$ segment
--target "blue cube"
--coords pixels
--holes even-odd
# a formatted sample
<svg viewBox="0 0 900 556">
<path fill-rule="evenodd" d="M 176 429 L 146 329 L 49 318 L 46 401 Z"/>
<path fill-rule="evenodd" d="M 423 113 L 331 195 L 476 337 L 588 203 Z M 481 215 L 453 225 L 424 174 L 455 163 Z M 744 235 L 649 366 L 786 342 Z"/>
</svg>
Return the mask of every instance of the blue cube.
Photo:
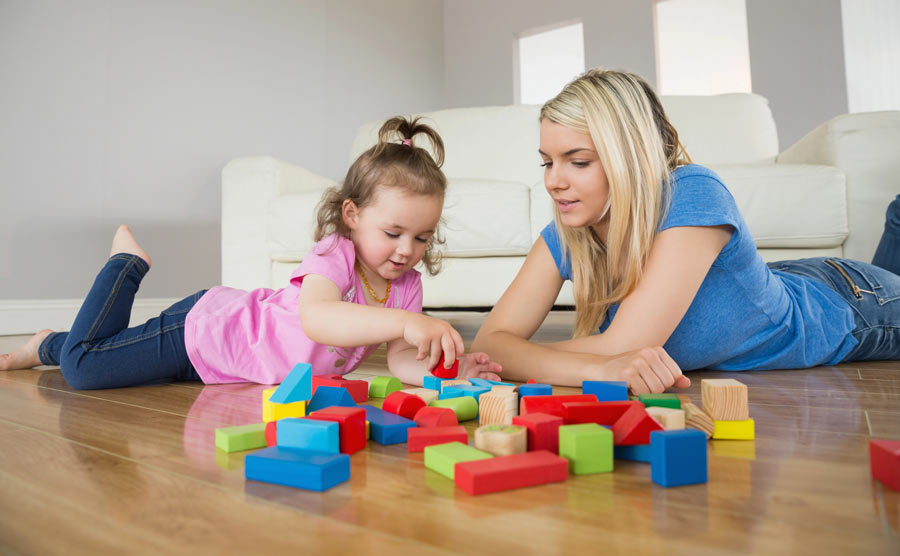
<svg viewBox="0 0 900 556">
<path fill-rule="evenodd" d="M 627 382 L 621 381 L 583 381 L 582 386 L 582 394 L 595 394 L 599 402 L 618 401 L 628 401 L 628 389 Z"/>
<path fill-rule="evenodd" d="M 651 476 L 653 481 L 661 486 L 668 487 L 707 483 L 707 440 L 704 432 L 694 429 L 655 431 L 650 434 L 651 458 Z"/>
<path fill-rule="evenodd" d="M 536 395 L 552 395 L 552 385 L 533 383 L 531 384 L 524 384 L 519 387 L 519 393 L 521 397 Z"/>
<path fill-rule="evenodd" d="M 445 379 L 431 375 L 425 375 L 423 382 L 423 387 L 429 389 L 440 391 L 441 389 L 441 382 L 449 379 Z"/>
<path fill-rule="evenodd" d="M 318 386 L 307 406 L 307 414 L 329 407 L 336 406 L 353 407 L 357 405 L 347 389 L 339 387 Z"/>
<path fill-rule="evenodd" d="M 406 443 L 408 430 L 417 426 L 414 421 L 369 405 L 362 405 L 366 412 L 366 418 L 370 424 L 370 436 L 373 441 L 383 445 Z"/>
<path fill-rule="evenodd" d="M 348 480 L 350 476 L 350 457 L 346 454 L 330 454 L 313 451 L 294 449 L 281 446 L 273 446 L 245 456 L 245 478 L 321 492 Z"/>
<path fill-rule="evenodd" d="M 284 418 L 276 422 L 277 445 L 285 447 L 327 453 L 339 453 L 339 423 L 334 421 L 324 421 L 302 418 Z"/>
</svg>

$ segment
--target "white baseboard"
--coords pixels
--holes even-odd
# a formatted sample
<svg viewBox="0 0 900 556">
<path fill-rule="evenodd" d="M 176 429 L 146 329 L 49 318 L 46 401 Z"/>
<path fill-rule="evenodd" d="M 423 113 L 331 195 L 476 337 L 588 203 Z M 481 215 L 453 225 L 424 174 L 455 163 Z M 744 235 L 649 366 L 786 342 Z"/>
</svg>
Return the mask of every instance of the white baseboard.
<svg viewBox="0 0 900 556">
<path fill-rule="evenodd" d="M 9 335 L 32 334 L 42 329 L 48 328 L 58 331 L 68 330 L 72 325 L 83 300 L 79 299 L 44 299 L 22 300 L 0 299 L 0 335 Z M 130 325 L 140 324 L 153 317 L 158 316 L 160 312 L 179 300 L 179 298 L 148 298 L 144 299 L 136 299 L 133 305 Z"/>
</svg>

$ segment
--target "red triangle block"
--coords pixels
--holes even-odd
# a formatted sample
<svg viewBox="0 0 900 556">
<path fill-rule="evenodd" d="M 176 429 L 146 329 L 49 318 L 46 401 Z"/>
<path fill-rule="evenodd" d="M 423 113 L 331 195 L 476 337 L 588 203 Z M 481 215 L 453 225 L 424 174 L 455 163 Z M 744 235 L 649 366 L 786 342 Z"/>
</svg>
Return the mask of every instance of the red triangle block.
<svg viewBox="0 0 900 556">
<path fill-rule="evenodd" d="M 612 428 L 614 435 L 614 445 L 629 445 L 650 444 L 650 432 L 664 430 L 662 426 L 648 414 L 642 404 L 638 404 L 629 408 L 616 422 Z"/>
</svg>

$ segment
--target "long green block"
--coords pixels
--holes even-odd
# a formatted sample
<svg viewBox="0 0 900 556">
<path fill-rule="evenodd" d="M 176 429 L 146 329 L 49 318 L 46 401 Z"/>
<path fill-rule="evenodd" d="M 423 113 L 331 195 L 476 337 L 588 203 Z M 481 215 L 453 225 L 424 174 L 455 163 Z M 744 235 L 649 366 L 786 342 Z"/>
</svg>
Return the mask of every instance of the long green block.
<svg viewBox="0 0 900 556">
<path fill-rule="evenodd" d="M 670 408 L 675 409 L 681 409 L 681 400 L 674 394 L 664 394 L 641 394 L 637 397 L 644 405 L 646 407 L 651 407 L 653 406 Z"/>
<path fill-rule="evenodd" d="M 371 382 L 369 390 L 369 396 L 375 398 L 385 398 L 390 394 L 396 391 L 403 389 L 402 383 L 397 378 L 389 376 L 377 376 Z"/>
<path fill-rule="evenodd" d="M 255 424 L 218 428 L 215 435 L 216 447 L 226 452 L 232 452 L 241 451 L 266 447 L 265 432 L 266 423 L 259 423 Z"/>
<path fill-rule="evenodd" d="M 429 405 L 436 407 L 443 407 L 452 409 L 455 413 L 459 422 L 476 419 L 478 415 L 478 403 L 474 397 L 466 396 L 451 398 L 440 400 L 434 400 Z"/>
<path fill-rule="evenodd" d="M 492 458 L 492 454 L 477 449 L 460 442 L 452 442 L 450 443 L 427 446 L 424 450 L 424 461 L 426 467 L 452 480 L 455 478 L 455 463 Z"/>
<path fill-rule="evenodd" d="M 587 423 L 583 424 L 565 425 L 559 427 L 559 455 L 568 459 L 570 472 L 578 475 L 609 472 L 613 471 L 613 435 L 612 431 L 595 423 Z"/>
</svg>

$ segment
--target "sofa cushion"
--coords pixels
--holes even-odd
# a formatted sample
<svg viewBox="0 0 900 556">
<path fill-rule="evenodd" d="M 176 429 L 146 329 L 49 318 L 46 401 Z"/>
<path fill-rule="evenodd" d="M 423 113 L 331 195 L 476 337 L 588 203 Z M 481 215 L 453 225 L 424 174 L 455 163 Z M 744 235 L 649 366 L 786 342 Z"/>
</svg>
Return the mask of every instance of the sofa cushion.
<svg viewBox="0 0 900 556">
<path fill-rule="evenodd" d="M 313 236 L 316 224 L 315 212 L 322 195 L 322 191 L 312 191 L 274 197 L 269 201 L 267 213 L 267 241 L 269 254 L 272 260 L 284 262 L 299 262 L 314 245 Z"/>
</svg>

